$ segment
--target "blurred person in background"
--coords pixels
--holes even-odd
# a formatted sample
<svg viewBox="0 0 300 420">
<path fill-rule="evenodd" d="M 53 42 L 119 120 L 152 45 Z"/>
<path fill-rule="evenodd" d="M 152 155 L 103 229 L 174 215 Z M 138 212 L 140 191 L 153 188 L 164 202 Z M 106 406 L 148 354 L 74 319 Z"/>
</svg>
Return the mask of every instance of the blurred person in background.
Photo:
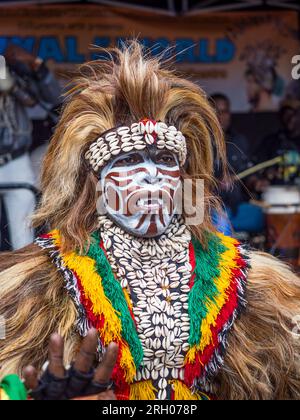
<svg viewBox="0 0 300 420">
<path fill-rule="evenodd" d="M 284 156 L 288 153 L 292 153 L 300 157 L 300 99 L 288 97 L 288 99 L 284 100 L 281 104 L 279 112 L 279 117 L 282 127 L 277 131 L 264 138 L 257 149 L 254 154 L 254 158 L 257 163 L 264 162 L 280 156 Z M 259 193 L 263 192 L 269 185 L 281 185 L 287 183 L 283 173 L 284 169 L 283 165 L 276 165 L 261 172 L 258 176 L 254 177 L 251 182 L 254 186 L 254 189 Z"/>
<path fill-rule="evenodd" d="M 234 230 L 238 232 L 242 231 L 251 232 L 255 232 L 260 231 L 263 227 L 263 219 L 262 212 L 255 206 L 249 204 L 250 194 L 245 184 L 236 179 L 234 180 L 235 176 L 246 169 L 250 166 L 250 150 L 249 143 L 246 137 L 234 129 L 232 122 L 232 117 L 231 104 L 229 98 L 225 95 L 221 93 L 216 93 L 211 96 L 211 101 L 215 108 L 221 125 L 225 135 L 227 154 L 230 172 L 233 177 L 233 185 L 229 186 L 223 185 L 220 190 L 220 196 L 225 206 L 225 209 Z M 218 173 L 218 168 L 215 169 Z"/>
<path fill-rule="evenodd" d="M 30 159 L 28 152 L 32 141 L 32 124 L 27 112 L 27 107 L 32 107 L 39 103 L 56 105 L 59 101 L 60 91 L 59 85 L 43 61 L 19 47 L 12 45 L 5 51 L 5 56 L 7 68 L 7 78 L 0 81 L 0 184 L 17 183 L 35 185 L 35 179 Z M 35 198 L 31 191 L 24 189 L 12 190 L 6 191 L 2 194 L 7 215 L 11 244 L 14 250 L 33 242 L 33 233 L 30 227 L 28 218 L 35 209 Z"/>
</svg>

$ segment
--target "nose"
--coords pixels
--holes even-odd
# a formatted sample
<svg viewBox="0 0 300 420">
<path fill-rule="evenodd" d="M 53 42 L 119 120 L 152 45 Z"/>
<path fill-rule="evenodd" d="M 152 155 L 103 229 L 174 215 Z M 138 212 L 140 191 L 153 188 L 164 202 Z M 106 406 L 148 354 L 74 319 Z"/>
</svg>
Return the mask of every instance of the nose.
<svg viewBox="0 0 300 420">
<path fill-rule="evenodd" d="M 146 175 L 145 180 L 144 178 L 144 183 L 150 185 L 154 185 L 160 183 L 161 179 L 160 177 L 153 177 L 150 175 Z"/>
<path fill-rule="evenodd" d="M 160 175 L 158 170 L 156 166 L 153 162 L 149 162 L 147 166 L 147 172 L 146 172 L 144 177 L 143 182 L 148 185 L 154 185 L 160 183 L 162 179 L 162 175 Z"/>
</svg>

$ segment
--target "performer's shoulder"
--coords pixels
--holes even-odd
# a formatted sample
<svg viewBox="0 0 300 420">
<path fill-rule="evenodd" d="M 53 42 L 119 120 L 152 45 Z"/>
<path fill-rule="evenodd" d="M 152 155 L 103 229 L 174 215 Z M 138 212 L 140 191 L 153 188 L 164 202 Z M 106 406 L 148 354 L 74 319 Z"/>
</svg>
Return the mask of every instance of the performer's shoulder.
<svg viewBox="0 0 300 420">
<path fill-rule="evenodd" d="M 39 246 L 33 243 L 21 249 L 10 252 L 4 252 L 0 253 L 0 276 L 9 271 L 18 268 L 19 270 L 26 269 L 41 269 L 42 267 L 51 269 L 52 265 L 50 261 L 49 255 L 46 250 L 41 249 Z"/>
<path fill-rule="evenodd" d="M 249 256 L 251 267 L 248 274 L 246 299 L 248 303 L 246 309 L 235 323 L 229 341 L 226 365 L 222 380 L 228 385 L 223 388 L 224 398 L 259 399 L 300 399 L 300 363 L 299 359 L 300 351 L 300 333 L 299 326 L 300 304 L 300 280 L 298 275 L 292 271 L 290 267 L 279 260 L 265 253 L 250 251 Z"/>
<path fill-rule="evenodd" d="M 300 279 L 299 274 L 295 273 L 291 267 L 277 258 L 269 254 L 252 250 L 248 252 L 250 263 L 250 268 L 248 278 L 248 283 L 250 288 L 259 288 L 262 292 L 271 293 L 269 292 L 285 293 L 293 291 L 298 294 L 300 293 Z M 299 304 L 300 306 L 300 299 Z"/>
</svg>

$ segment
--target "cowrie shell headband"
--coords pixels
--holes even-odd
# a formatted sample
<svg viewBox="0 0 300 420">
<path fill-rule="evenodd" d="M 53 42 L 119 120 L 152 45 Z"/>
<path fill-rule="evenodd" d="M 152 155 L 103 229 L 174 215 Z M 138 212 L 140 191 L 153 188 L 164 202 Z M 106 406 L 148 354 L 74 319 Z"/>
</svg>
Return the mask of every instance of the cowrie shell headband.
<svg viewBox="0 0 300 420">
<path fill-rule="evenodd" d="M 134 123 L 130 126 L 121 126 L 112 131 L 108 132 L 105 136 L 98 138 L 95 142 L 90 145 L 85 157 L 88 160 L 94 171 L 98 171 L 106 165 L 111 159 L 120 154 L 124 153 L 128 153 L 135 150 L 140 151 L 146 149 L 147 146 L 155 144 L 158 149 L 167 149 L 178 155 L 180 165 L 183 166 L 186 160 L 187 154 L 187 149 L 186 140 L 182 133 L 174 126 L 169 126 L 162 122 L 158 122 L 148 119 L 143 119 L 138 123 Z"/>
</svg>

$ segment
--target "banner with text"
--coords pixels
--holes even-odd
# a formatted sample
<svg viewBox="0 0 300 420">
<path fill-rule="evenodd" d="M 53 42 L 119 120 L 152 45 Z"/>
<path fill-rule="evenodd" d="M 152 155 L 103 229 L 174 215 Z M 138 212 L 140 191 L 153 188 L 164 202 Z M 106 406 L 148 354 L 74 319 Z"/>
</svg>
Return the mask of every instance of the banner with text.
<svg viewBox="0 0 300 420">
<path fill-rule="evenodd" d="M 94 5 L 78 6 L 63 5 L 59 6 L 36 6 L 0 8 L 0 54 L 4 54 L 6 47 L 12 42 L 48 61 L 50 66 L 60 75 L 66 74 L 69 70 L 74 70 L 74 65 L 100 56 L 90 47 L 94 45 L 106 47 L 132 37 L 138 37 L 147 47 L 151 47 L 153 54 L 159 54 L 166 48 L 171 47 L 175 67 L 184 75 L 198 82 L 208 94 L 219 92 L 230 96 L 234 111 L 272 111 L 276 110 L 292 79 L 292 57 L 300 52 L 298 36 L 298 18 L 295 12 L 247 12 L 207 14 L 187 17 L 177 17 L 125 10 Z"/>
</svg>

